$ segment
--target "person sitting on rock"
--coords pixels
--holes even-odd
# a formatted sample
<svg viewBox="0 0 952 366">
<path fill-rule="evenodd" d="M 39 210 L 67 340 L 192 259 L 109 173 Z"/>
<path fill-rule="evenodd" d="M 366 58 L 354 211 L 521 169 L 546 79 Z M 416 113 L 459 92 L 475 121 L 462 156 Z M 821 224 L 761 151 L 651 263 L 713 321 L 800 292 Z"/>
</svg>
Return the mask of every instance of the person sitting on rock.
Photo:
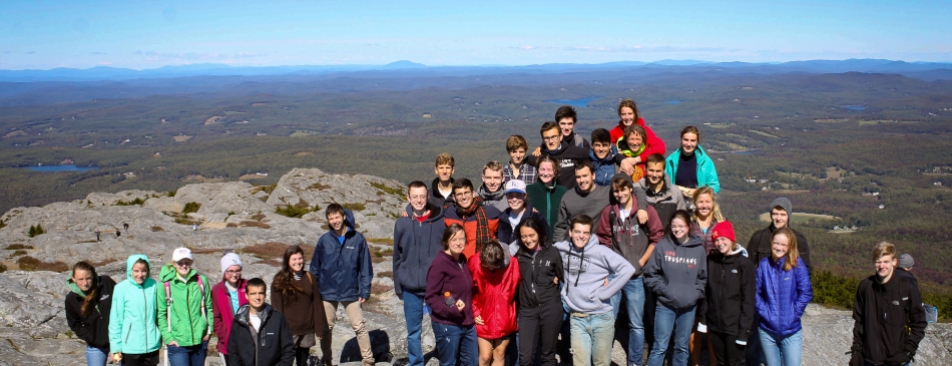
<svg viewBox="0 0 952 366">
<path fill-rule="evenodd" d="M 277 311 L 281 312 L 291 325 L 290 331 L 293 338 L 294 352 L 294 360 L 298 366 L 307 366 L 310 348 L 316 344 L 315 336 L 322 336 L 327 325 L 327 320 L 318 282 L 310 272 L 305 271 L 304 264 L 304 253 L 300 245 L 294 245 L 287 248 L 284 253 L 281 269 L 273 278 L 271 293 L 272 305 Z"/>
<path fill-rule="evenodd" d="M 249 303 L 240 307 L 235 315 L 227 346 L 228 352 L 228 365 L 243 366 L 276 366 L 291 365 L 295 358 L 295 346 L 288 322 L 283 313 L 264 302 L 268 286 L 261 278 L 252 278 L 248 283 L 244 290 Z M 304 366 L 299 361 L 298 366 Z"/>
</svg>

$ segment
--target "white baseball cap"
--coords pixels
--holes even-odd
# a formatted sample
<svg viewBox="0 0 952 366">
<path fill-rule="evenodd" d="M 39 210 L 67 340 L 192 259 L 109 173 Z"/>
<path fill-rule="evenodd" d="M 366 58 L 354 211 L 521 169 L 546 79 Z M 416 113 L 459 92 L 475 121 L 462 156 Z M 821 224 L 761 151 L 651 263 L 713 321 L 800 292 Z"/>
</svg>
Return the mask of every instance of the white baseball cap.
<svg viewBox="0 0 952 366">
<path fill-rule="evenodd" d="M 524 181 L 517 179 L 512 179 L 505 184 L 505 194 L 515 192 L 523 194 L 526 194 L 526 185 Z"/>
<path fill-rule="evenodd" d="M 173 262 L 177 262 L 183 259 L 188 259 L 193 260 L 193 256 L 190 249 L 183 247 L 181 247 L 174 250 L 172 258 Z"/>
</svg>

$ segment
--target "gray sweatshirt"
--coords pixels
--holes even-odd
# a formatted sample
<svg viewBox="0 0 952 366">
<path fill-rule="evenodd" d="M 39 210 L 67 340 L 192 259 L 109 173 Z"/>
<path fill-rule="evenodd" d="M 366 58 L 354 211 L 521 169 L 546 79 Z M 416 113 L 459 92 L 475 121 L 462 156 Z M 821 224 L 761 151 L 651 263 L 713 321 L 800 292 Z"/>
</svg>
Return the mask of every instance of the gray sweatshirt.
<svg viewBox="0 0 952 366">
<path fill-rule="evenodd" d="M 609 205 L 611 192 L 609 187 L 605 186 L 596 186 L 593 190 L 586 193 L 580 191 L 577 187 L 569 191 L 563 196 L 559 206 L 558 220 L 554 227 L 553 241 L 556 242 L 570 239 L 568 234 L 570 223 L 573 217 L 580 214 L 584 214 L 592 218 L 598 224 L 600 212 Z"/>
<path fill-rule="evenodd" d="M 706 254 L 702 244 L 702 238 L 693 236 L 685 243 L 678 242 L 670 233 L 664 237 L 657 245 L 644 270 L 644 280 L 645 286 L 656 294 L 660 304 L 672 309 L 686 309 L 696 305 L 698 301 L 704 298 L 707 277 L 706 260 Z"/>
<path fill-rule="evenodd" d="M 561 291 L 561 295 L 571 311 L 589 314 L 599 314 L 614 310 L 610 303 L 610 298 L 622 289 L 634 272 L 634 268 L 626 259 L 604 246 L 600 245 L 596 236 L 592 235 L 589 241 L 584 248 L 580 250 L 574 247 L 570 241 L 562 241 L 553 245 L 560 251 L 564 268 L 564 279 L 565 283 Z M 614 274 L 610 280 L 608 286 L 604 286 L 604 280 Z"/>
</svg>

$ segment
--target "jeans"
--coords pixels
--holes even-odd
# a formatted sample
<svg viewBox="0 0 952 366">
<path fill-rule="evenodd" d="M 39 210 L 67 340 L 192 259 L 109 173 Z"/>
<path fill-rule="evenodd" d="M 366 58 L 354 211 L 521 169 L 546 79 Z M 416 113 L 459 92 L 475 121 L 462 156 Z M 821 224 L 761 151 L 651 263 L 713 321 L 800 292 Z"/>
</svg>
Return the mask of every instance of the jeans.
<svg viewBox="0 0 952 366">
<path fill-rule="evenodd" d="M 609 366 L 611 362 L 611 353 L 614 336 L 614 317 L 612 312 L 606 312 L 599 314 L 581 314 L 573 313 L 570 318 L 571 348 L 574 366 Z"/>
<path fill-rule="evenodd" d="M 802 345 L 803 343 L 802 330 L 786 336 L 777 335 L 758 327 L 758 332 L 761 344 L 762 351 L 767 365 L 774 366 L 796 366 L 801 364 Z"/>
<path fill-rule="evenodd" d="M 107 362 L 109 353 L 109 347 L 100 348 L 87 345 L 86 348 L 86 358 L 87 366 L 105 366 Z"/>
<path fill-rule="evenodd" d="M 170 366 L 204 366 L 207 350 L 208 341 L 204 341 L 200 344 L 186 347 L 182 347 L 171 345 L 167 345 L 167 355 Z"/>
<path fill-rule="evenodd" d="M 458 326 L 434 322 L 432 324 L 440 366 L 476 366 L 478 363 L 478 351 L 476 331 L 474 325 L 462 326 Z"/>
<path fill-rule="evenodd" d="M 689 354 L 689 341 L 694 323 L 696 306 L 685 309 L 671 309 L 658 302 L 656 307 L 654 327 L 655 339 L 648 359 L 647 366 L 662 366 L 669 341 L 674 332 L 674 349 L 671 366 L 684 366 L 688 364 Z"/>
<path fill-rule="evenodd" d="M 422 324 L 424 313 L 424 297 L 404 290 L 403 295 L 404 311 L 408 335 L 407 344 L 407 352 L 409 360 L 408 366 L 424 366 L 424 357 L 421 342 Z"/>
<path fill-rule="evenodd" d="M 626 283 L 622 290 L 615 294 L 610 300 L 612 305 L 615 317 L 617 320 L 620 309 L 621 300 L 623 294 L 626 301 L 625 308 L 627 312 L 629 320 L 629 340 L 627 350 L 628 358 L 627 362 L 629 366 L 642 364 L 645 336 L 644 321 L 645 299 L 645 290 L 642 276 L 637 276 Z"/>
</svg>

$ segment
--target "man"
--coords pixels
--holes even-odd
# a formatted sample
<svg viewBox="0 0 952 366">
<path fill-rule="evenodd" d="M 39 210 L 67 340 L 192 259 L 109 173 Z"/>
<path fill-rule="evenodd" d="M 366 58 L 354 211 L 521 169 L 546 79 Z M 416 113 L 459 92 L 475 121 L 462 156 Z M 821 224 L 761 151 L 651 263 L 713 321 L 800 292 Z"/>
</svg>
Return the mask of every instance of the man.
<svg viewBox="0 0 952 366">
<path fill-rule="evenodd" d="M 453 201 L 452 190 L 452 186 L 454 182 L 453 175 L 455 171 L 455 160 L 453 156 L 448 153 L 441 153 L 436 158 L 434 170 L 436 177 L 432 182 L 430 192 L 431 196 L 429 200 L 435 206 L 444 206 L 448 203 Z"/>
<path fill-rule="evenodd" d="M 608 186 L 617 170 L 616 160 L 617 150 L 614 145 L 610 140 L 610 134 L 606 129 L 598 128 L 591 133 L 592 146 L 589 154 L 589 158 L 593 165 L 595 176 L 595 184 L 601 186 Z"/>
<path fill-rule="evenodd" d="M 317 242 L 309 269 L 318 281 L 328 325 L 321 338 L 322 360 L 326 365 L 331 365 L 332 345 L 332 333 L 339 304 L 343 306 L 354 330 L 364 365 L 371 365 L 375 363 L 372 353 L 369 335 L 363 319 L 362 305 L 370 296 L 370 289 L 373 273 L 368 245 L 362 234 L 356 231 L 353 214 L 337 203 L 328 205 L 325 213 L 330 231 L 322 236 Z"/>
<path fill-rule="evenodd" d="M 512 135 L 507 140 L 506 144 L 507 148 L 507 152 L 510 157 L 509 164 L 503 167 L 504 183 L 514 179 L 520 179 L 528 185 L 532 184 L 536 181 L 537 175 L 537 168 L 526 163 L 526 155 L 528 148 L 527 142 L 523 136 L 519 135 Z"/>
<path fill-rule="evenodd" d="M 433 260 L 442 247 L 441 239 L 446 228 L 441 207 L 428 204 L 427 199 L 429 195 L 426 185 L 418 180 L 408 185 L 406 216 L 397 218 L 394 230 L 393 274 L 395 294 L 404 302 L 404 311 L 408 333 L 407 350 L 410 366 L 424 366 L 424 360 L 421 343 L 421 337 L 427 272 Z"/>
<path fill-rule="evenodd" d="M 755 266 L 759 265 L 760 261 L 764 258 L 769 258 L 771 254 L 771 241 L 773 232 L 784 227 L 789 227 L 795 234 L 797 238 L 797 245 L 800 256 L 811 273 L 812 269 L 807 238 L 789 226 L 792 215 L 792 202 L 783 196 L 774 200 L 771 204 L 770 209 L 771 225 L 754 233 L 749 240 L 747 247 L 752 253 Z"/>
<path fill-rule="evenodd" d="M 865 279 L 860 283 L 854 300 L 853 313 L 854 321 L 851 366 L 880 365 L 908 365 L 915 355 L 920 341 L 924 338 L 924 332 L 927 325 L 920 292 L 917 283 L 908 276 L 899 275 L 896 271 L 897 262 L 895 245 L 883 241 L 874 248 L 872 257 L 876 270 L 876 274 Z"/>
<path fill-rule="evenodd" d="M 633 195 L 633 186 L 630 176 L 624 173 L 619 173 L 614 176 L 611 182 L 612 193 L 616 203 L 608 206 L 601 212 L 596 231 L 597 236 L 600 244 L 609 248 L 626 259 L 635 269 L 633 276 L 627 280 L 622 290 L 610 299 L 614 316 L 617 320 L 623 294 L 626 302 L 625 308 L 629 321 L 629 336 L 627 349 L 628 357 L 628 365 L 641 365 L 644 345 L 644 325 L 643 318 L 645 306 L 645 293 L 642 273 L 645 265 L 652 254 L 655 246 L 664 235 L 663 227 L 653 207 L 647 207 L 648 219 L 643 225 L 636 220 L 636 199 Z"/>
<path fill-rule="evenodd" d="M 481 177 L 483 184 L 477 189 L 477 193 L 481 198 L 484 205 L 491 205 L 500 211 L 505 210 L 508 206 L 502 187 L 503 183 L 503 167 L 500 162 L 493 160 L 486 164 L 483 168 Z"/>
<path fill-rule="evenodd" d="M 254 278 L 248 281 L 244 290 L 249 303 L 239 308 L 235 316 L 228 339 L 227 350 L 227 364 L 238 366 L 267 366 L 290 365 L 294 362 L 295 351 L 290 328 L 283 314 L 277 311 L 265 302 L 266 290 L 266 284 L 261 278 Z"/>
<path fill-rule="evenodd" d="M 898 263 L 898 268 L 908 272 L 911 272 L 915 262 L 913 257 L 908 253 L 900 255 Z"/>
<path fill-rule="evenodd" d="M 453 193 L 456 203 L 448 205 L 444 213 L 444 221 L 447 227 L 455 223 L 460 224 L 465 230 L 467 241 L 463 253 L 466 258 L 470 257 L 496 238 L 498 227 L 498 219 L 500 212 L 493 206 L 483 206 L 480 197 L 475 194 L 471 181 L 465 177 L 455 181 L 453 185 Z"/>
<path fill-rule="evenodd" d="M 543 142 L 540 156 L 529 156 L 529 163 L 534 166 L 538 167 L 543 156 L 551 156 L 559 163 L 557 181 L 558 184 L 572 190 L 576 185 L 574 173 L 574 169 L 577 163 L 588 160 L 588 150 L 580 148 L 567 142 L 563 144 L 561 131 L 559 125 L 554 122 L 549 121 L 544 123 L 541 128 L 540 132 Z"/>
<path fill-rule="evenodd" d="M 570 221 L 576 216 L 584 214 L 597 221 L 602 211 L 610 202 L 610 187 L 595 185 L 592 164 L 587 161 L 583 161 L 575 166 L 576 187 L 565 194 L 559 204 L 558 219 L 554 226 L 554 232 L 553 241 L 569 240 L 568 232 Z M 643 191 L 639 191 L 638 208 L 638 213 L 639 222 L 643 223 L 648 219 Z"/>
<path fill-rule="evenodd" d="M 555 120 L 558 124 L 562 135 L 562 140 L 575 146 L 587 150 L 591 148 L 590 144 L 583 136 L 576 134 L 574 130 L 577 120 L 577 114 L 573 107 L 566 105 L 558 109 L 555 115 Z"/>
<path fill-rule="evenodd" d="M 574 366 L 608 366 L 611 362 L 611 351 L 614 334 L 614 318 L 610 299 L 625 286 L 627 279 L 633 275 L 635 270 L 629 262 L 608 248 L 598 244 L 598 239 L 592 235 L 593 221 L 589 216 L 583 214 L 571 219 L 571 241 L 561 241 L 553 245 L 559 250 L 563 263 L 565 284 L 561 291 L 562 298 L 570 313 L 571 348 Z"/>
<path fill-rule="evenodd" d="M 498 224 L 497 238 L 499 242 L 505 245 L 513 244 L 517 242 L 519 237 L 518 233 L 514 233 L 515 228 L 526 219 L 530 217 L 534 217 L 544 224 L 547 233 L 549 230 L 547 220 L 541 213 L 535 211 L 531 205 L 526 202 L 526 184 L 520 180 L 513 180 L 506 183 L 505 188 L 505 195 L 509 206 L 499 215 Z M 509 248 L 513 256 L 518 249 L 518 245 Z"/>
<path fill-rule="evenodd" d="M 669 178 L 665 173 L 665 159 L 663 155 L 657 154 L 653 154 L 646 159 L 646 176 L 638 181 L 634 186 L 645 191 L 648 205 L 654 208 L 661 222 L 663 227 L 667 227 L 674 213 L 678 210 L 687 210 L 687 205 L 683 196 L 678 188 L 670 182 Z"/>
</svg>

